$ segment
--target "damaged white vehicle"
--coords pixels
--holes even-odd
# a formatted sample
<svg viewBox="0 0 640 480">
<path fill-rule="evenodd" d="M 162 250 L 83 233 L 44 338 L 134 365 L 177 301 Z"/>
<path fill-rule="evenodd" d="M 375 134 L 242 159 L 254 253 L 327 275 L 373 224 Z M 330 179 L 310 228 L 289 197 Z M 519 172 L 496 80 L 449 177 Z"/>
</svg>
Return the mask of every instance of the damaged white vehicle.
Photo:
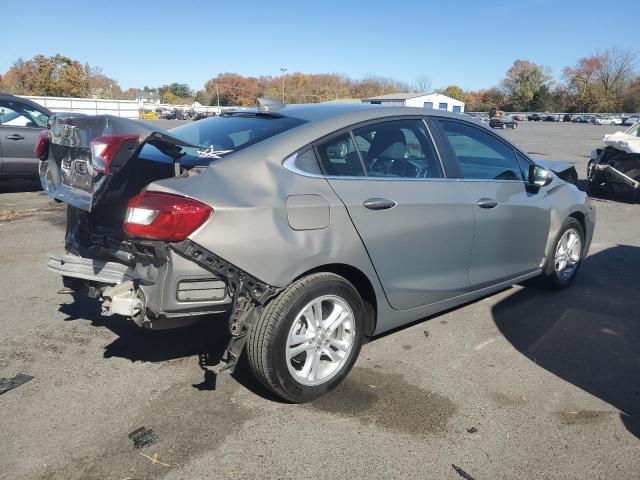
<svg viewBox="0 0 640 480">
<path fill-rule="evenodd" d="M 624 132 L 618 132 L 605 136 L 603 140 L 604 148 L 599 148 L 592 151 L 590 160 L 588 164 L 587 175 L 589 190 L 594 195 L 614 194 L 625 191 L 637 198 L 640 192 L 640 123 L 637 123 Z"/>
</svg>

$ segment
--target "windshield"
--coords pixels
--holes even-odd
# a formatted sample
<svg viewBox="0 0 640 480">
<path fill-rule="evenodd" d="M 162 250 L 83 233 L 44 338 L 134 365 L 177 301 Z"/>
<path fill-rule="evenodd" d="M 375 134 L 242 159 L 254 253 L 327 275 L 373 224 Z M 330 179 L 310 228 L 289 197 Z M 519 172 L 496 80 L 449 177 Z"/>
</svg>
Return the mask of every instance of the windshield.
<svg viewBox="0 0 640 480">
<path fill-rule="evenodd" d="M 172 135 L 191 144 L 200 146 L 202 148 L 183 148 L 187 156 L 212 159 L 220 158 L 274 136 L 306 122 L 297 118 L 269 114 L 243 113 L 233 113 L 209 118 L 184 125 L 170 130 Z"/>
<path fill-rule="evenodd" d="M 635 137 L 640 137 L 640 123 L 636 123 L 636 124 L 629 128 L 625 133 L 628 135 L 637 136 Z"/>
</svg>

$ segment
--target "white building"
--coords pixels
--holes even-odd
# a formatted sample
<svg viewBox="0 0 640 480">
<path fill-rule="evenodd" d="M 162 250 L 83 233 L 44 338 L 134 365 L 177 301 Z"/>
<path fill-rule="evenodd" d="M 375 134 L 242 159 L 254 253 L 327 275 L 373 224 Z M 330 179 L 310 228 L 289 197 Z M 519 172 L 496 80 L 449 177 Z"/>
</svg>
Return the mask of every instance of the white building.
<svg viewBox="0 0 640 480">
<path fill-rule="evenodd" d="M 142 91 L 138 91 L 135 96 L 135 100 L 140 103 L 141 108 L 147 105 L 158 105 L 161 103 L 161 99 L 159 93 L 157 92 Z"/>
<path fill-rule="evenodd" d="M 431 93 L 410 92 L 406 93 L 393 93 L 370 98 L 362 99 L 362 103 L 366 103 L 389 106 L 396 106 L 419 107 L 437 109 L 460 113 L 464 112 L 465 103 L 463 102 L 439 93 Z"/>
</svg>

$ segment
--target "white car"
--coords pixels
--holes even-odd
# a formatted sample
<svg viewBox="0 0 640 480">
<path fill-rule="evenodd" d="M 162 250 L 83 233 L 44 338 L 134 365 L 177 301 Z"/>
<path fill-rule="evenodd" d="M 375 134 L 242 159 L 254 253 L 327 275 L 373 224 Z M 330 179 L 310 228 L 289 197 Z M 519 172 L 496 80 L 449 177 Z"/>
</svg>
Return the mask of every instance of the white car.
<svg viewBox="0 0 640 480">
<path fill-rule="evenodd" d="M 594 123 L 598 125 L 621 125 L 622 123 L 622 119 L 618 117 L 598 117 L 600 118 L 596 118 Z"/>
<path fill-rule="evenodd" d="M 625 121 L 621 124 L 627 126 L 632 126 L 637 123 L 640 122 L 640 117 L 636 116 L 632 116 L 625 119 Z"/>
</svg>

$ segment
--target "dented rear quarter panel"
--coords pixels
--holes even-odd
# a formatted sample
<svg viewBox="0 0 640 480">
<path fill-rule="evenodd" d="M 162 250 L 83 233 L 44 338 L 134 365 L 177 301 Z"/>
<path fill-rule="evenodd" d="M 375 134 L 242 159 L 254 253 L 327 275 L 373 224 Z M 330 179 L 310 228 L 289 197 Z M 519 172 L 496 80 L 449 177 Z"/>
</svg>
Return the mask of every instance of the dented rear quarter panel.
<svg viewBox="0 0 640 480">
<path fill-rule="evenodd" d="M 383 291 L 361 240 L 347 213 L 346 208 L 325 179 L 305 177 L 286 170 L 281 162 L 293 152 L 288 147 L 267 149 L 263 141 L 259 149 L 250 147 L 229 158 L 214 163 L 201 174 L 190 178 L 173 178 L 152 183 L 147 189 L 190 196 L 213 206 L 214 214 L 204 225 L 190 236 L 191 240 L 262 281 L 276 287 L 284 287 L 308 271 L 323 265 L 336 264 L 348 265 L 361 271 L 371 282 L 378 300 L 378 309 L 387 307 Z M 290 223 L 287 198 L 298 195 L 315 195 L 327 201 L 329 222 L 324 227 L 320 221 L 315 228 L 307 230 L 294 229 Z M 310 217 L 318 219 L 318 206 L 312 203 L 308 208 Z M 302 217 L 305 206 L 297 205 L 296 217 Z M 262 161 L 255 161 L 257 151 L 266 158 Z"/>
</svg>

